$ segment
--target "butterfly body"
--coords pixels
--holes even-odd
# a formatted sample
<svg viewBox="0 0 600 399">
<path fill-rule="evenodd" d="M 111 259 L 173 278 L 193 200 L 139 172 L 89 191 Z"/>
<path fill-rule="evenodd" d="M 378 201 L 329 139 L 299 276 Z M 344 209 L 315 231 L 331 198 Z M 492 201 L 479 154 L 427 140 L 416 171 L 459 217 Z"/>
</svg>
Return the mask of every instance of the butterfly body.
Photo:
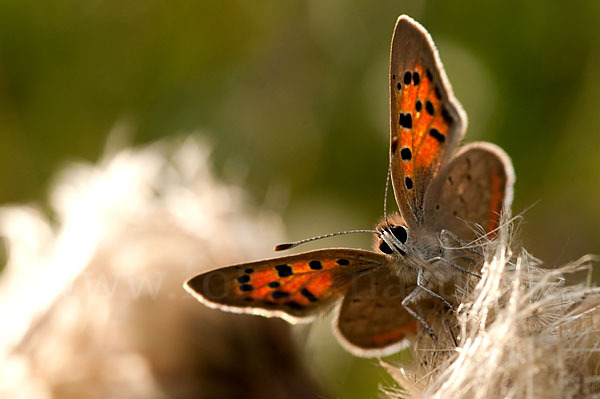
<svg viewBox="0 0 600 399">
<path fill-rule="evenodd" d="M 391 354 L 407 345 L 406 338 L 422 327 L 435 341 L 436 335 L 427 322 L 425 311 L 438 303 L 454 309 L 456 304 L 440 293 L 458 277 L 478 277 L 481 256 L 468 245 L 476 240 L 492 239 L 499 225 L 501 212 L 510 212 L 514 174 L 510 160 L 500 148 L 490 143 L 472 143 L 457 150 L 467 125 L 466 116 L 459 102 L 455 99 L 432 39 L 424 28 L 409 17 L 401 16 L 397 21 L 392 41 L 390 67 L 390 173 L 393 190 L 400 214 L 387 216 L 373 230 L 376 239 L 374 251 L 344 248 L 325 249 L 219 268 L 193 277 L 184 284 L 185 289 L 207 306 L 233 312 L 279 317 L 293 323 L 310 321 L 338 305 L 333 329 L 343 346 L 355 355 L 369 357 Z M 290 248 L 298 243 L 278 245 L 278 250 Z"/>
<path fill-rule="evenodd" d="M 415 236 L 420 238 L 415 241 L 411 239 L 411 233 L 407 226 L 400 224 L 391 224 L 383 220 L 376 228 L 380 235 L 375 249 L 389 256 L 390 261 L 389 264 L 391 271 L 404 281 L 416 281 L 417 271 L 427 268 L 427 261 L 440 254 L 441 247 L 438 240 L 437 241 L 431 233 L 424 234 L 423 228 L 416 232 Z"/>
</svg>

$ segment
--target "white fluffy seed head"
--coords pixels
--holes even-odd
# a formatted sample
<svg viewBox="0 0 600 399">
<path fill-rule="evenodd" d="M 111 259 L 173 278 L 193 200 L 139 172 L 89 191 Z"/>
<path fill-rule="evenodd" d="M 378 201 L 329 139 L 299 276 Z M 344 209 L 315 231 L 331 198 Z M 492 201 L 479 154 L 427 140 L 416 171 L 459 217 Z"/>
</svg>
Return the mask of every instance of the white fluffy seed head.
<svg viewBox="0 0 600 399">
<path fill-rule="evenodd" d="M 600 345 L 600 291 L 589 285 L 592 263 L 600 261 L 600 257 L 588 256 L 557 269 L 543 269 L 540 262 L 523 249 L 512 252 L 515 220 L 503 224 L 496 239 L 483 246 L 486 260 L 482 270 L 483 276 L 480 281 L 469 280 L 456 288 L 456 294 L 461 299 L 458 317 L 451 316 L 442 307 L 431 317 L 433 330 L 439 331 L 440 344 L 435 347 L 425 332 L 418 336 L 413 349 L 411 366 L 381 362 L 402 388 L 382 388 L 390 397 L 411 398 L 466 398 L 481 399 L 514 397 L 531 398 L 576 398 L 592 396 L 600 391 L 600 357 L 597 349 Z M 567 284 L 565 277 L 587 281 L 579 284 Z"/>
</svg>

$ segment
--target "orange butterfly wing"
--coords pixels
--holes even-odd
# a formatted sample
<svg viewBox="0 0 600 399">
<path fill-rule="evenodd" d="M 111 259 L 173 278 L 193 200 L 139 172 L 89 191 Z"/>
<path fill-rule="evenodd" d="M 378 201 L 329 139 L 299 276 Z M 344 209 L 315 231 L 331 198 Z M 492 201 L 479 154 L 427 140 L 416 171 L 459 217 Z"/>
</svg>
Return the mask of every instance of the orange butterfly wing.
<svg viewBox="0 0 600 399">
<path fill-rule="evenodd" d="M 368 251 L 353 249 L 323 249 L 299 254 L 226 267 L 207 272 L 193 277 L 184 284 L 184 288 L 201 302 L 210 307 L 232 312 L 254 314 L 270 317 L 280 317 L 291 323 L 311 321 L 318 314 L 328 309 L 344 295 L 355 278 L 385 265 L 388 261 L 386 256 Z"/>
<path fill-rule="evenodd" d="M 432 39 L 423 27 L 409 17 L 401 16 L 397 22 L 392 40 L 390 68 L 390 85 L 391 131 L 390 156 L 392 180 L 395 196 L 401 212 L 409 227 L 414 228 L 422 223 L 424 195 L 428 186 L 442 164 L 449 160 L 456 146 L 463 137 L 466 126 L 466 116 L 459 102 L 455 99 Z"/>
</svg>

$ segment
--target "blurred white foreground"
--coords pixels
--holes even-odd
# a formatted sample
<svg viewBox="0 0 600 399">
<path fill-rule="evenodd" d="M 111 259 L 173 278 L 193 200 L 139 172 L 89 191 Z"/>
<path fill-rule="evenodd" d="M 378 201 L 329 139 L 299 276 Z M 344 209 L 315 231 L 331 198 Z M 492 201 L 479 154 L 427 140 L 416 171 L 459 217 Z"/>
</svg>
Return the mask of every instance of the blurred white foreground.
<svg viewBox="0 0 600 399">
<path fill-rule="evenodd" d="M 241 397 L 304 397 L 316 391 L 295 356 L 286 325 L 280 321 L 226 314 L 203 307 L 183 290 L 181 283 L 192 275 L 208 268 L 261 257 L 271 253 L 272 244 L 283 241 L 283 228 L 278 216 L 250 205 L 242 190 L 215 180 L 211 171 L 208 146 L 191 136 L 178 142 L 159 142 L 143 148 L 113 151 L 97 164 L 74 164 L 64 170 L 51 189 L 51 203 L 54 219 L 50 220 L 34 207 L 26 206 L 0 208 L 0 234 L 5 238 L 9 261 L 0 278 L 0 398 L 86 398 Z"/>
</svg>

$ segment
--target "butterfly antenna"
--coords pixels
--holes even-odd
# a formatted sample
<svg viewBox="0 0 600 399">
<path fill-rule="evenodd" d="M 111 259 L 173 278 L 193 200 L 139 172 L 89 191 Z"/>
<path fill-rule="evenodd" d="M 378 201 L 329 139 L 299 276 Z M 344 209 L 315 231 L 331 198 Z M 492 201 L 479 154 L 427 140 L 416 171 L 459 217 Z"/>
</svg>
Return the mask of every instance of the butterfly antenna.
<svg viewBox="0 0 600 399">
<path fill-rule="evenodd" d="M 293 248 L 301 244 L 326 238 L 353 233 L 367 233 L 378 234 L 378 232 L 374 230 L 349 230 L 340 232 L 332 233 L 305 239 L 291 243 L 287 243 L 276 245 L 274 249 L 276 251 L 281 251 Z"/>
<path fill-rule="evenodd" d="M 391 173 L 391 163 L 388 168 L 385 187 L 384 200 L 383 209 L 384 207 L 384 218 L 387 226 L 388 225 L 389 225 L 387 213 L 387 208 L 388 190 Z"/>
</svg>

